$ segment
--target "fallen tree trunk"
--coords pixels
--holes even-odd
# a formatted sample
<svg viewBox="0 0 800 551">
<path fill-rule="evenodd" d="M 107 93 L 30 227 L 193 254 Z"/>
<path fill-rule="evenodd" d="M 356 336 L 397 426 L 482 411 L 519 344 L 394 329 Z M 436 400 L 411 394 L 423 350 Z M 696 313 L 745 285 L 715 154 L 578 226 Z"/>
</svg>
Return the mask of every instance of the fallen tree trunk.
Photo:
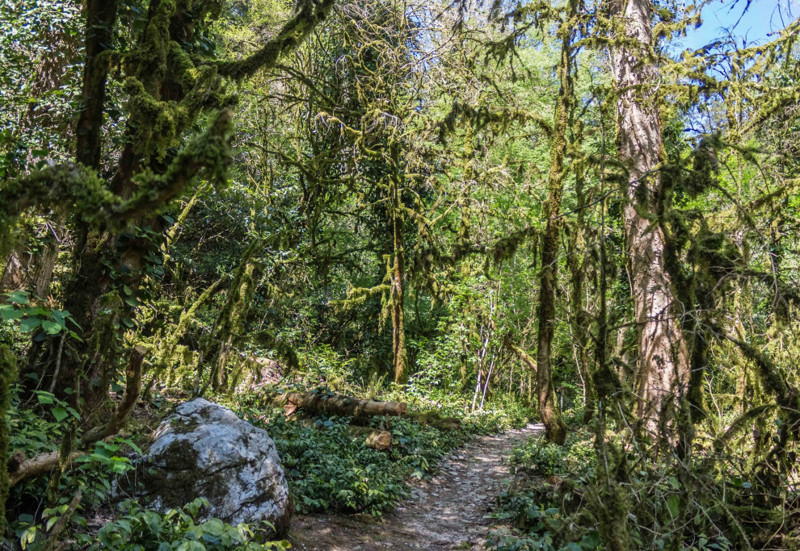
<svg viewBox="0 0 800 551">
<path fill-rule="evenodd" d="M 384 402 L 358 399 L 353 397 L 328 393 L 311 393 L 290 392 L 278 397 L 277 402 L 284 405 L 287 415 L 291 414 L 297 409 L 301 409 L 311 413 L 320 413 L 330 415 L 351 416 L 355 418 L 363 418 L 371 416 L 397 416 L 404 415 L 407 411 L 407 405 L 403 402 Z"/>
<path fill-rule="evenodd" d="M 296 392 L 290 392 L 276 397 L 273 402 L 284 407 L 285 415 L 290 415 L 299 409 L 311 414 L 318 414 L 352 416 L 354 424 L 362 424 L 368 421 L 370 416 L 402 416 L 421 424 L 429 426 L 442 430 L 459 430 L 461 426 L 461 419 L 453 417 L 445 417 L 434 411 L 407 413 L 407 405 L 403 402 L 387 402 L 359 399 L 352 397 L 330 393 L 310 392 L 306 393 Z"/>
</svg>

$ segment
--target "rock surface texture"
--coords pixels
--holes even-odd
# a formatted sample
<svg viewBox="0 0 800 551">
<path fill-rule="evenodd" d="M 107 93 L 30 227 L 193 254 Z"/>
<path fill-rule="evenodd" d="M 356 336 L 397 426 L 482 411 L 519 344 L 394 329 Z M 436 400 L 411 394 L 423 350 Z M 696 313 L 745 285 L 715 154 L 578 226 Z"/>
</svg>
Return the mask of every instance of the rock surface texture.
<svg viewBox="0 0 800 551">
<path fill-rule="evenodd" d="M 246 523 L 254 525 L 265 519 L 275 526 L 275 531 L 280 534 L 288 529 L 290 506 L 288 487 L 274 443 L 267 433 L 238 418 L 231 410 L 199 397 L 183 404 L 162 422 L 155 434 L 155 440 L 147 457 L 143 476 L 145 490 L 154 499 L 153 507 L 163 509 L 181 506 L 198 497 L 205 497 L 210 502 L 210 510 L 205 512 L 208 517 L 216 517 L 233 524 Z"/>
</svg>

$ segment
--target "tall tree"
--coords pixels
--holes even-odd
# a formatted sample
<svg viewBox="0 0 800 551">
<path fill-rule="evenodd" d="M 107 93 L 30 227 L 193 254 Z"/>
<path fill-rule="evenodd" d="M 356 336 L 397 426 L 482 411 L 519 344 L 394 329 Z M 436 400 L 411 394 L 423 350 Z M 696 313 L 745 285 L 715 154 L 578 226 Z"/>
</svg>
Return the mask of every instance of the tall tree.
<svg viewBox="0 0 800 551">
<path fill-rule="evenodd" d="M 556 102 L 547 186 L 547 199 L 544 206 L 546 224 L 542 240 L 542 259 L 538 311 L 537 381 L 540 414 L 545 427 L 548 440 L 562 445 L 566 437 L 566 426 L 561 419 L 556 402 L 551 371 L 552 344 L 555 322 L 555 295 L 558 259 L 561 205 L 563 194 L 567 148 L 567 135 L 574 95 L 572 68 L 573 49 L 572 44 L 574 23 L 577 13 L 577 0 L 569 0 L 564 18 L 558 31 L 561 39 L 559 61 L 557 71 L 559 79 L 559 90 Z"/>
<path fill-rule="evenodd" d="M 638 362 L 634 384 L 639 397 L 639 411 L 651 431 L 657 427 L 660 416 L 686 393 L 690 373 L 688 351 L 677 315 L 678 308 L 671 278 L 665 267 L 665 237 L 658 221 L 662 213 L 664 189 L 659 169 L 664 157 L 664 145 L 656 91 L 659 75 L 658 69 L 652 61 L 652 4 L 650 0 L 615 0 L 611 4 L 619 34 L 613 47 L 613 73 L 617 89 L 617 118 L 619 155 L 629 174 L 623 189 L 623 219 L 630 265 L 631 281 L 638 345 Z"/>
</svg>

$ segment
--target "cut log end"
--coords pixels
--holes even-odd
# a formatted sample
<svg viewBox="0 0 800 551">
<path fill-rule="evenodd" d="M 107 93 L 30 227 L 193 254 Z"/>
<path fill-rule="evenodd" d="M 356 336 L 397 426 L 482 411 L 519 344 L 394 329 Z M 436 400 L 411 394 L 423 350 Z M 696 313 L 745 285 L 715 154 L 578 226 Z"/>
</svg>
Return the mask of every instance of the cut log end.
<svg viewBox="0 0 800 551">
<path fill-rule="evenodd" d="M 374 431 L 368 435 L 365 441 L 365 445 L 370 448 L 382 451 L 388 450 L 391 446 L 392 440 L 392 436 L 390 432 L 386 431 Z"/>
</svg>

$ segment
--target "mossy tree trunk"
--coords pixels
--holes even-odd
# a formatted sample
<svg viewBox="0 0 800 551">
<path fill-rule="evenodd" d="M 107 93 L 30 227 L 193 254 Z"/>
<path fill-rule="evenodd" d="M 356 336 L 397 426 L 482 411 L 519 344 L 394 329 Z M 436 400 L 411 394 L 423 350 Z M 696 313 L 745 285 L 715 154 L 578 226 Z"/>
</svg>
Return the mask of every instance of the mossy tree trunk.
<svg viewBox="0 0 800 551">
<path fill-rule="evenodd" d="M 6 525 L 5 506 L 9 491 L 9 473 L 6 463 L 9 453 L 9 432 L 6 420 L 8 410 L 10 406 L 10 387 L 17 381 L 17 372 L 16 359 L 10 349 L 5 346 L 0 346 L 0 457 L 2 461 L 0 465 L 0 534 L 4 533 Z"/>
<path fill-rule="evenodd" d="M 555 324 L 555 295 L 558 261 L 561 203 L 563 195 L 565 157 L 567 152 L 567 133 L 573 96 L 571 29 L 567 28 L 572 22 L 576 8 L 575 2 L 569 2 L 565 22 L 560 26 L 561 48 L 558 74 L 560 85 L 555 110 L 555 122 L 553 130 L 549 171 L 547 181 L 548 196 L 544 206 L 546 219 L 546 225 L 542 240 L 542 259 L 537 317 L 538 327 L 537 370 L 536 368 L 539 412 L 549 441 L 562 444 L 566 437 L 566 426 L 561 419 L 553 388 L 551 362 L 552 346 Z"/>
<path fill-rule="evenodd" d="M 575 187 L 577 203 L 577 219 L 569 240 L 570 251 L 568 251 L 567 263 L 571 276 L 570 300 L 572 307 L 571 323 L 572 327 L 573 351 L 578 371 L 583 387 L 584 413 L 584 423 L 588 423 L 594 414 L 595 403 L 595 396 L 591 370 L 589 364 L 589 342 L 590 318 L 584 303 L 585 266 L 587 255 L 585 240 L 585 218 L 586 200 L 583 176 L 579 172 L 576 176 Z"/>
<path fill-rule="evenodd" d="M 391 288 L 390 297 L 392 332 L 393 367 L 395 383 L 404 384 L 408 381 L 408 365 L 405 339 L 404 306 L 405 287 L 404 283 L 405 273 L 404 244 L 403 237 L 404 225 L 399 183 L 394 176 L 390 185 L 392 230 L 393 236 L 393 254 L 391 274 Z"/>
<path fill-rule="evenodd" d="M 81 108 L 76 127 L 75 158 L 78 163 L 98 173 L 101 167 L 101 140 L 103 129 L 103 115 L 106 104 L 106 90 L 110 64 L 107 56 L 112 45 L 112 35 L 117 16 L 117 1 L 89 0 L 85 7 L 85 59 L 81 95 Z M 88 223 L 78 223 L 76 245 L 73 250 L 73 274 L 66 287 L 64 308 L 72 314 L 78 324 L 84 331 L 83 341 L 74 344 L 74 350 L 64 362 L 54 386 L 61 393 L 67 388 L 77 388 L 79 378 L 90 353 L 89 339 L 95 316 L 100 309 L 99 298 L 108 291 L 109 283 L 102 262 L 102 251 L 107 245 L 107 237 L 94 230 Z M 75 406 L 80 396 L 74 392 Z M 59 360 L 51 355 L 53 364 Z"/>
<path fill-rule="evenodd" d="M 625 200 L 623 219 L 631 272 L 631 281 L 638 346 L 637 372 L 634 385 L 639 397 L 639 413 L 650 431 L 656 431 L 661 417 L 676 409 L 676 401 L 684 396 L 688 388 L 690 372 L 689 355 L 679 320 L 672 279 L 665 267 L 665 237 L 658 222 L 663 206 L 663 183 L 658 171 L 665 153 L 655 88 L 659 80 L 658 68 L 648 60 L 652 47 L 651 0 L 628 0 L 613 4 L 614 15 L 624 29 L 625 37 L 617 37 L 613 53 L 613 73 L 618 91 L 617 118 L 619 154 L 629 173 L 623 192 Z"/>
</svg>

